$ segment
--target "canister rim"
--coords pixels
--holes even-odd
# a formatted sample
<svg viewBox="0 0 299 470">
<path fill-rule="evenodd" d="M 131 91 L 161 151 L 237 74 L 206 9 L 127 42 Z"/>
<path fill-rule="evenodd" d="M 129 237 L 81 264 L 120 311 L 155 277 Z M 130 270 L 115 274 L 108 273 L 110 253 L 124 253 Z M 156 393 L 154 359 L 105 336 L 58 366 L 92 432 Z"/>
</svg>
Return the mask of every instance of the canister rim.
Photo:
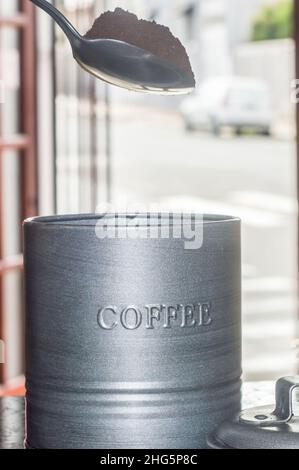
<svg viewBox="0 0 299 470">
<path fill-rule="evenodd" d="M 29 218 L 24 221 L 25 225 L 35 224 L 49 226 L 59 226 L 77 228 L 92 227 L 96 225 L 96 223 L 104 217 L 112 219 L 116 217 L 116 213 L 99 214 L 92 213 L 82 214 L 57 215 L 49 216 L 41 216 Z M 146 227 L 153 223 L 154 218 L 157 217 L 158 225 L 176 225 L 183 222 L 182 214 L 174 213 L 166 213 L 162 214 L 146 213 L 133 214 L 125 213 L 117 213 L 118 217 L 121 219 L 127 218 L 131 220 L 136 218 L 140 223 L 143 219 L 145 221 L 144 225 L 139 225 L 140 227 L 144 226 Z M 240 218 L 233 216 L 221 214 L 207 214 L 189 213 L 185 212 L 184 217 L 192 216 L 195 223 L 203 223 L 204 225 L 230 223 L 240 223 Z"/>
</svg>

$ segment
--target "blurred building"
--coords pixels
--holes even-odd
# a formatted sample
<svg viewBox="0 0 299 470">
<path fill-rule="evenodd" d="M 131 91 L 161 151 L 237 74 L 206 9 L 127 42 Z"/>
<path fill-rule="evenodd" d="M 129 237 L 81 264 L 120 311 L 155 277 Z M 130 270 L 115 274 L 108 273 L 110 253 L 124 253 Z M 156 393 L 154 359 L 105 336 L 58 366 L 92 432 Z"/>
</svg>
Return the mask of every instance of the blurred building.
<svg viewBox="0 0 299 470">
<path fill-rule="evenodd" d="M 158 0 L 150 0 L 146 2 L 135 2 L 130 0 L 121 2 L 122 6 L 130 8 L 141 16 L 169 25 L 171 29 L 180 39 L 187 48 L 198 83 L 206 79 L 222 75 L 239 75 L 259 78 L 268 83 L 273 100 L 275 117 L 278 121 L 294 119 L 294 110 L 289 100 L 290 82 L 295 75 L 294 52 L 294 43 L 292 39 L 255 42 L 251 42 L 253 19 L 264 5 L 277 3 L 277 0 L 226 0 L 166 0 L 162 2 Z M 136 100 L 148 101 L 147 97 L 136 97 Z M 108 6 L 119 4 L 119 2 L 110 1 Z M 279 62 L 283 65 L 279 68 L 275 65 Z M 158 102 L 167 104 L 163 98 Z"/>
<path fill-rule="evenodd" d="M 277 1 L 275 0 L 231 0 L 162 0 L 149 0 L 145 2 L 137 2 L 133 0 L 119 1 L 110 0 L 108 4 L 109 8 L 119 5 L 131 9 L 142 16 L 168 25 L 186 46 L 191 58 L 197 77 L 201 79 L 211 76 L 233 73 L 233 50 L 238 44 L 249 41 L 251 34 L 252 20 L 262 5 Z"/>
</svg>

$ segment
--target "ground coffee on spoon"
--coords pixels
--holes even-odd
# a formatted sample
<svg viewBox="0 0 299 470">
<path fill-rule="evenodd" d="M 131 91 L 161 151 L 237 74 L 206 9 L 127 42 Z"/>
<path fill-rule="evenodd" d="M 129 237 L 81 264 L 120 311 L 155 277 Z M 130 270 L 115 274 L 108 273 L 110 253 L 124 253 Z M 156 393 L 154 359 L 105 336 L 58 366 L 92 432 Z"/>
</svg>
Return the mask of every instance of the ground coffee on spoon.
<svg viewBox="0 0 299 470">
<path fill-rule="evenodd" d="M 123 41 L 141 48 L 175 65 L 194 79 L 194 75 L 191 66 L 186 50 L 177 37 L 175 38 L 168 27 L 158 24 L 154 21 L 150 21 L 139 19 L 136 15 L 117 7 L 114 11 L 108 11 L 104 13 L 96 19 L 91 29 L 84 36 L 89 39 L 113 39 Z"/>
</svg>

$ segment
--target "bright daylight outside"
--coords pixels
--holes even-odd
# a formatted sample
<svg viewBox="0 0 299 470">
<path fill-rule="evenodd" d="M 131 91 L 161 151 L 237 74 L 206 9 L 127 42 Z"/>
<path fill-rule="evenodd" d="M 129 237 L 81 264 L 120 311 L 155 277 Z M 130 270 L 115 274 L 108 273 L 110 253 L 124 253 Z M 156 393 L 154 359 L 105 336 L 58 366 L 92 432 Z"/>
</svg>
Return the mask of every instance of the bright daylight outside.
<svg viewBox="0 0 299 470">
<path fill-rule="evenodd" d="M 109 137 L 105 136 L 106 110 L 104 84 L 90 85 L 88 76 L 76 76 L 76 68 L 68 52 L 68 46 L 59 31 L 57 57 L 58 95 L 56 99 L 58 144 L 58 212 L 83 212 L 89 209 L 92 187 L 90 183 L 90 148 L 96 144 L 96 152 L 104 152 L 98 170 L 99 185 L 97 203 L 105 199 L 105 153 L 108 145 L 111 179 L 108 190 L 112 201 L 122 203 L 160 203 L 168 207 L 198 212 L 236 215 L 242 219 L 243 329 L 243 370 L 248 379 L 277 378 L 292 367 L 296 368 L 296 264 L 296 242 L 297 205 L 296 194 L 295 105 L 291 103 L 291 82 L 295 77 L 292 1 L 244 0 L 240 9 L 238 0 L 166 1 L 152 0 L 144 2 L 136 1 L 106 2 L 109 9 L 119 6 L 134 11 L 141 17 L 149 18 L 168 25 L 187 47 L 196 76 L 197 89 L 191 96 L 173 98 L 134 94 L 115 88 L 109 88 Z M 78 17 L 78 28 L 84 33 L 89 27 L 93 13 L 94 1 L 63 1 L 65 11 L 75 22 Z M 90 132 L 90 114 L 98 116 L 97 128 Z M 96 110 L 89 101 L 90 91 L 98 98 Z M 85 131 L 92 142 L 92 131 L 97 137 L 97 143 L 87 142 Z M 77 89 L 82 99 L 74 96 Z"/>
</svg>

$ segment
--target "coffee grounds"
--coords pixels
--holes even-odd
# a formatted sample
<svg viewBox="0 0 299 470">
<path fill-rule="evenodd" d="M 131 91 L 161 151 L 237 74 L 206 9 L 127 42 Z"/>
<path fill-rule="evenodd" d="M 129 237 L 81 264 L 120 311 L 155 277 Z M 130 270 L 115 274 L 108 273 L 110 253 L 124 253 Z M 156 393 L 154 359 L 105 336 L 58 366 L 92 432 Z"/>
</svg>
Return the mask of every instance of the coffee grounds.
<svg viewBox="0 0 299 470">
<path fill-rule="evenodd" d="M 83 36 L 87 39 L 113 39 L 123 41 L 141 48 L 173 64 L 183 71 L 194 79 L 194 75 L 191 66 L 189 58 L 185 49 L 179 40 L 173 36 L 169 28 L 156 23 L 155 21 L 139 20 L 137 16 L 120 8 L 117 8 L 113 11 L 108 11 L 104 13 L 96 19 L 91 29 Z"/>
</svg>

